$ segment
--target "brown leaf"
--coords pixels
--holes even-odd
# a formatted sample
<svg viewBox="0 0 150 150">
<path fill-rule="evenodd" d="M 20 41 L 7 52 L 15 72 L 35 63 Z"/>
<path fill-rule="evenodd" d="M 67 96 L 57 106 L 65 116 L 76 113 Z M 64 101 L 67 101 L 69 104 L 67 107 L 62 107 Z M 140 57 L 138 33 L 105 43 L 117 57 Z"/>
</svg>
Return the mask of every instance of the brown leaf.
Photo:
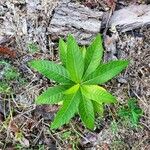
<svg viewBox="0 0 150 150">
<path fill-rule="evenodd" d="M 98 4 L 94 1 L 92 0 L 87 0 L 81 4 L 83 4 L 83 5 L 92 9 L 92 8 L 96 8 Z"/>
<path fill-rule="evenodd" d="M 11 131 L 15 133 L 19 132 L 19 129 L 15 122 L 15 120 L 11 120 L 9 126 L 10 131 Z"/>
<path fill-rule="evenodd" d="M 112 7 L 114 5 L 115 1 L 116 0 L 105 0 L 106 4 L 110 7 Z"/>
<path fill-rule="evenodd" d="M 4 47 L 0 46 L 0 55 L 7 55 L 12 58 L 16 58 L 16 52 L 11 50 L 10 48 L 6 47 Z"/>
<path fill-rule="evenodd" d="M 102 150 L 110 150 L 109 145 L 107 143 L 103 143 L 102 146 Z"/>
<path fill-rule="evenodd" d="M 110 7 L 114 12 L 116 5 L 116 1 L 114 0 L 105 0 L 105 1 L 109 8 Z"/>
</svg>

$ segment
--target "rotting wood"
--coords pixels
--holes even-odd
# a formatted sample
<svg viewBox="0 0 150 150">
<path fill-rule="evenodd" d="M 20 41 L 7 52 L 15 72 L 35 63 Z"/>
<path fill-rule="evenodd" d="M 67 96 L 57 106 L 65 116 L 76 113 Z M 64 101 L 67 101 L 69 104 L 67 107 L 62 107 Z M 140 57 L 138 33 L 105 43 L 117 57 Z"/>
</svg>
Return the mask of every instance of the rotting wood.
<svg viewBox="0 0 150 150">
<path fill-rule="evenodd" d="M 132 30 L 146 25 L 150 25 L 150 5 L 132 5 L 128 7 L 126 7 L 124 8 L 114 12 L 113 16 L 112 16 L 110 21 L 109 26 L 113 28 L 114 27 L 116 27 L 119 31 L 124 32 Z"/>
<path fill-rule="evenodd" d="M 58 40 L 59 37 L 64 37 L 68 34 L 70 33 L 74 35 L 78 40 L 79 44 L 84 45 L 89 44 L 91 39 L 98 33 L 100 32 L 101 25 L 101 21 L 103 14 L 103 12 L 96 11 L 89 9 L 89 8 L 79 4 L 69 3 L 62 3 L 57 7 L 55 8 L 55 12 L 52 19 L 49 27 L 48 30 L 52 40 Z"/>
</svg>

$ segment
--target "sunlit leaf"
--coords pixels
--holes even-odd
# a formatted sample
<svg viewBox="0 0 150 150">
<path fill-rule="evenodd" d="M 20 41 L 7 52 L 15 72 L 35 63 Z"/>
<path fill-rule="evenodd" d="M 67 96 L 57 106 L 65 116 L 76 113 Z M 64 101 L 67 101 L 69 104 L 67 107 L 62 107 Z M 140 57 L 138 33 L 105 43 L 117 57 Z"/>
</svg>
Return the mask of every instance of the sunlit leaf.
<svg viewBox="0 0 150 150">
<path fill-rule="evenodd" d="M 70 76 L 69 78 L 69 74 L 68 72 L 63 66 L 56 64 L 53 62 L 46 60 L 33 60 L 29 62 L 29 65 L 33 68 L 35 69 L 42 74 L 48 78 L 58 82 L 61 83 L 70 83 L 71 81 Z"/>
<path fill-rule="evenodd" d="M 67 55 L 66 57 L 67 53 L 67 44 L 62 40 L 64 39 L 60 39 L 59 42 L 59 53 L 60 59 L 63 65 L 65 66 L 66 64 L 66 59 Z"/>
<path fill-rule="evenodd" d="M 104 108 L 102 107 L 104 107 L 102 103 L 99 103 L 95 101 L 92 101 L 95 113 L 102 117 L 104 112 Z"/>
<path fill-rule="evenodd" d="M 116 98 L 109 93 L 103 88 L 99 86 L 95 85 L 83 85 L 81 89 L 83 95 L 87 98 L 95 101 L 100 104 L 102 103 L 106 103 L 107 104 L 116 102 Z"/>
<path fill-rule="evenodd" d="M 108 63 L 100 65 L 96 70 L 85 79 L 85 84 L 102 84 L 106 82 L 111 79 L 117 75 L 123 70 L 126 68 L 129 63 L 128 61 L 123 60 L 120 60 L 116 61 L 112 61 Z"/>
<path fill-rule="evenodd" d="M 73 86 L 68 89 L 63 93 L 66 94 L 72 94 L 76 92 L 77 92 L 78 88 L 79 90 L 80 85 L 78 84 L 77 84 Z"/>
<path fill-rule="evenodd" d="M 87 49 L 85 56 L 85 71 L 86 69 L 85 73 L 84 78 L 86 77 L 94 71 L 95 71 L 95 70 L 99 65 L 103 55 L 103 48 L 101 36 L 98 34 L 92 43 Z"/>
<path fill-rule="evenodd" d="M 64 100 L 63 105 L 60 109 L 56 115 L 55 119 L 54 120 L 51 125 L 51 129 L 55 129 L 58 128 L 63 125 L 68 123 L 70 120 L 78 110 L 79 103 L 81 98 L 81 95 L 79 91 L 73 94 L 74 95 L 69 95 L 65 96 Z"/>
<path fill-rule="evenodd" d="M 79 110 L 79 114 L 81 118 L 82 121 L 87 128 L 92 129 L 94 128 L 94 110 L 93 105 L 91 101 L 92 100 L 86 99 L 83 95 L 81 101 L 80 99 Z"/>
<path fill-rule="evenodd" d="M 67 86 L 60 85 L 60 86 L 51 87 L 49 88 L 45 91 L 36 99 L 36 103 L 39 104 L 55 104 L 62 100 L 63 94 L 63 93 L 67 88 Z"/>
<path fill-rule="evenodd" d="M 80 51 L 78 44 L 77 46 L 76 40 L 72 37 L 74 36 L 69 35 L 67 41 L 67 58 L 66 67 L 69 72 L 71 76 L 71 78 L 74 82 L 79 83 L 81 80 L 83 74 L 84 68 L 84 60 L 82 56 L 81 49 Z"/>
</svg>

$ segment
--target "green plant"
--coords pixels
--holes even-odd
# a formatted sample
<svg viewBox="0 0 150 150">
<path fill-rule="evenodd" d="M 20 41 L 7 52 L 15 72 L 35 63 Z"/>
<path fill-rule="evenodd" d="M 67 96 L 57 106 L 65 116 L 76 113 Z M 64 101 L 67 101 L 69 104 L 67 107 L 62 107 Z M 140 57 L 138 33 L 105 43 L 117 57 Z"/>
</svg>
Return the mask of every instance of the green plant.
<svg viewBox="0 0 150 150">
<path fill-rule="evenodd" d="M 0 93 L 3 94 L 10 94 L 12 89 L 10 85 L 10 81 L 17 80 L 19 76 L 19 73 L 14 69 L 16 68 L 14 68 L 7 62 L 3 60 L 1 60 L 0 63 Z"/>
<path fill-rule="evenodd" d="M 0 76 L 2 76 L 3 80 L 8 80 L 6 81 L 17 79 L 19 77 L 19 73 L 7 62 L 3 61 L 0 61 L 0 66 L 2 69 L 1 73 L 0 71 Z"/>
<path fill-rule="evenodd" d="M 1 81 L 0 82 L 0 93 L 4 93 L 2 94 L 6 93 L 10 93 L 11 92 L 11 88 L 8 84 L 8 83 Z"/>
<path fill-rule="evenodd" d="M 32 42 L 30 44 L 29 42 L 27 47 L 29 52 L 31 53 L 35 53 L 39 51 L 39 48 L 37 44 Z"/>
<path fill-rule="evenodd" d="M 111 132 L 114 134 L 118 133 L 118 123 L 114 120 L 113 120 L 110 125 Z"/>
<path fill-rule="evenodd" d="M 70 147 L 74 150 L 78 149 L 78 145 L 80 140 L 80 138 L 78 134 L 78 133 L 75 132 L 71 130 L 67 131 L 69 130 L 67 130 L 63 132 L 59 135 L 62 141 L 66 143 L 66 140 L 69 146 L 70 144 L 69 148 Z"/>
<path fill-rule="evenodd" d="M 13 92 L 13 88 L 12 87 L 14 86 L 14 82 L 18 84 L 21 84 L 22 85 L 26 83 L 26 80 L 20 76 L 20 74 L 9 62 L 2 60 L 0 60 L 0 94 L 9 94 Z"/>
<path fill-rule="evenodd" d="M 86 49 L 85 47 L 81 48 L 77 45 L 76 41 L 72 35 L 68 35 L 67 42 L 65 42 L 60 38 L 59 45 L 59 49 L 60 57 L 62 64 L 55 64 L 54 62 L 46 60 L 33 60 L 29 62 L 29 66 L 30 66 L 38 71 L 48 78 L 53 80 L 60 84 L 49 88 L 36 99 L 36 104 L 54 104 L 63 101 L 63 104 L 51 125 L 51 129 L 55 129 L 69 122 L 69 121 L 76 113 L 80 113 L 79 114 L 83 123 L 87 128 L 92 129 L 94 128 L 94 123 L 95 113 L 103 113 L 103 104 L 108 104 L 116 102 L 116 98 L 108 92 L 103 88 L 96 84 L 102 84 L 106 82 L 118 74 L 128 65 L 128 61 L 124 60 L 112 61 L 108 63 L 103 63 L 101 62 L 103 54 L 103 49 L 101 36 L 97 34 L 97 36 L 90 46 Z"/>
<path fill-rule="evenodd" d="M 125 150 L 130 149 L 130 148 L 127 143 L 126 144 L 123 140 L 119 139 L 116 139 L 112 141 L 110 145 L 110 149 L 113 150 Z"/>
<path fill-rule="evenodd" d="M 140 106 L 137 105 L 137 103 L 136 99 L 129 99 L 127 105 L 121 107 L 118 112 L 119 117 L 123 120 L 126 120 L 130 122 L 132 127 L 136 127 L 138 125 L 139 121 L 140 118 L 143 113 L 142 109 L 138 107 Z"/>
</svg>

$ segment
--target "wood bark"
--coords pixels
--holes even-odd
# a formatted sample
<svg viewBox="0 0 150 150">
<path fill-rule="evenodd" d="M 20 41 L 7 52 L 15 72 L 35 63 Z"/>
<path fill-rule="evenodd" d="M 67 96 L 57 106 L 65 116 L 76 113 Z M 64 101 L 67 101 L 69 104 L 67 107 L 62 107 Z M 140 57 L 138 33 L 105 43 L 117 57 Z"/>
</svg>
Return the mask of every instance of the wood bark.
<svg viewBox="0 0 150 150">
<path fill-rule="evenodd" d="M 79 44 L 84 45 L 89 44 L 90 40 L 98 33 L 100 32 L 101 25 L 101 21 L 103 14 L 103 12 L 96 11 L 89 9 L 89 8 L 79 4 L 69 3 L 61 3 L 56 9 L 55 7 L 55 11 L 49 26 L 48 30 L 52 40 L 56 40 L 60 37 L 64 37 L 68 34 L 70 33 L 74 35 L 77 40 L 78 40 Z"/>
<path fill-rule="evenodd" d="M 124 32 L 132 30 L 143 26 L 150 25 L 150 5 L 132 5 L 128 7 L 126 7 L 124 8 L 114 12 L 114 13 L 110 20 L 109 26 L 113 28 L 114 27 L 116 27 L 119 31 Z"/>
</svg>

